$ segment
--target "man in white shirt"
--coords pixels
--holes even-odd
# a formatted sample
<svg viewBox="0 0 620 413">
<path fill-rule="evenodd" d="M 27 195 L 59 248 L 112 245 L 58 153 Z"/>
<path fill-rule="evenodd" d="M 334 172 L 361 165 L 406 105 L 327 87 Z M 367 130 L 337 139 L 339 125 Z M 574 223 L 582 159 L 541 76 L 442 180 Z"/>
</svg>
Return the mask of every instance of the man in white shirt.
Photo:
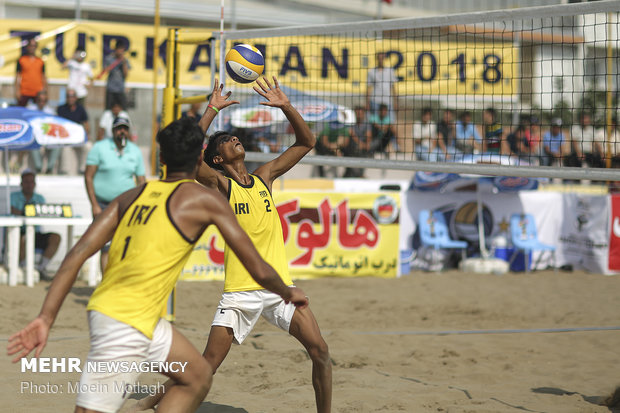
<svg viewBox="0 0 620 413">
<path fill-rule="evenodd" d="M 100 119 L 98 131 L 97 136 L 97 141 L 109 138 L 113 138 L 112 126 L 114 119 L 119 118 L 130 119 L 129 115 L 123 108 L 119 102 L 114 102 L 110 109 L 104 111 Z"/>
<path fill-rule="evenodd" d="M 601 143 L 605 138 L 596 130 L 592 124 L 590 114 L 584 112 L 580 114 L 580 123 L 572 126 L 570 136 L 571 148 L 571 152 L 566 166 L 581 167 L 584 160 L 589 167 L 603 167 L 601 155 L 604 153 Z"/>
<path fill-rule="evenodd" d="M 376 54 L 377 67 L 369 69 L 367 77 L 367 85 L 366 108 L 370 114 L 377 114 L 380 105 L 383 104 L 387 105 L 391 119 L 396 120 L 396 112 L 398 109 L 396 85 L 398 79 L 393 68 L 384 66 L 384 61 L 386 56 L 384 52 L 380 52 Z"/>
<path fill-rule="evenodd" d="M 64 68 L 69 70 L 69 76 L 67 88 L 75 91 L 80 105 L 85 106 L 85 99 L 88 94 L 88 89 L 92 84 L 93 75 L 91 66 L 85 61 L 86 53 L 84 49 L 78 46 L 72 58 L 66 61 L 63 65 Z"/>
<path fill-rule="evenodd" d="M 413 123 L 412 132 L 415 153 L 418 160 L 421 160 L 434 162 L 445 159 L 447 152 L 445 145 L 442 139 L 438 139 L 437 129 L 436 125 L 432 120 L 432 110 L 429 108 L 423 108 L 421 116 L 421 121 Z M 408 153 L 409 149 L 405 146 L 405 152 Z"/>
</svg>

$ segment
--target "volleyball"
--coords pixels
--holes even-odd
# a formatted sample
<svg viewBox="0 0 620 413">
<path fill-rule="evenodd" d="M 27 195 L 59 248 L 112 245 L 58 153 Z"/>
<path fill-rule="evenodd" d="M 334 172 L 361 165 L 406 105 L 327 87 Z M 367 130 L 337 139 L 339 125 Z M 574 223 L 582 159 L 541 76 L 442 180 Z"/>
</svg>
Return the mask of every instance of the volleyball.
<svg viewBox="0 0 620 413">
<path fill-rule="evenodd" d="M 239 44 L 230 49 L 226 55 L 225 58 L 226 69 L 229 76 L 235 81 L 241 83 L 250 83 L 256 80 L 262 73 L 264 69 L 264 58 L 260 51 L 257 48 L 247 44 Z"/>
</svg>

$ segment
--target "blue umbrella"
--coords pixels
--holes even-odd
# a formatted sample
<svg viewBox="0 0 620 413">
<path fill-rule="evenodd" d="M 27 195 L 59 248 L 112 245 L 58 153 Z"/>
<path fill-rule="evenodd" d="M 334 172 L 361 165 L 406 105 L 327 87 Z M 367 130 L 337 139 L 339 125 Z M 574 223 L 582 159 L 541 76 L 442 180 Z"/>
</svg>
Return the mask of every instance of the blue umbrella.
<svg viewBox="0 0 620 413">
<path fill-rule="evenodd" d="M 86 134 L 82 125 L 64 118 L 40 111 L 26 109 L 22 107 L 11 107 L 7 108 L 0 108 L 0 149 L 4 149 L 5 164 L 7 179 L 6 189 L 7 193 L 7 207 L 10 212 L 8 156 L 8 150 L 31 150 L 43 147 L 58 147 L 72 145 L 84 145 L 86 138 Z"/>
</svg>

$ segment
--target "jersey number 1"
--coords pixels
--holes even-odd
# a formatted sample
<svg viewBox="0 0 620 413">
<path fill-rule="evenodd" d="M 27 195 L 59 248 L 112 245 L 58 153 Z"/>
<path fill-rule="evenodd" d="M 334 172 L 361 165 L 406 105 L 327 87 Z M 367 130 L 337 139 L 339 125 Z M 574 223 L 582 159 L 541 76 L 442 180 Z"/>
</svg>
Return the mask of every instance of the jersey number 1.
<svg viewBox="0 0 620 413">
<path fill-rule="evenodd" d="M 125 238 L 125 243 L 123 251 L 121 258 L 122 261 L 125 258 L 128 248 L 129 243 L 131 238 L 131 236 L 129 236 Z"/>
</svg>

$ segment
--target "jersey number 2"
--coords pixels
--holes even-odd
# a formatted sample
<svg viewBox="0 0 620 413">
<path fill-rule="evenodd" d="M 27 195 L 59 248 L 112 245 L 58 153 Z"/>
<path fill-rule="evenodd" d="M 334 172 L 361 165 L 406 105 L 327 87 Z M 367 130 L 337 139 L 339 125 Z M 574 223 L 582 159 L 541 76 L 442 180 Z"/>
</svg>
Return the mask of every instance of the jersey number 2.
<svg viewBox="0 0 620 413">
<path fill-rule="evenodd" d="M 271 212 L 270 203 L 271 202 L 267 199 L 264 200 L 264 201 L 266 205 L 266 210 L 267 212 Z"/>
</svg>

